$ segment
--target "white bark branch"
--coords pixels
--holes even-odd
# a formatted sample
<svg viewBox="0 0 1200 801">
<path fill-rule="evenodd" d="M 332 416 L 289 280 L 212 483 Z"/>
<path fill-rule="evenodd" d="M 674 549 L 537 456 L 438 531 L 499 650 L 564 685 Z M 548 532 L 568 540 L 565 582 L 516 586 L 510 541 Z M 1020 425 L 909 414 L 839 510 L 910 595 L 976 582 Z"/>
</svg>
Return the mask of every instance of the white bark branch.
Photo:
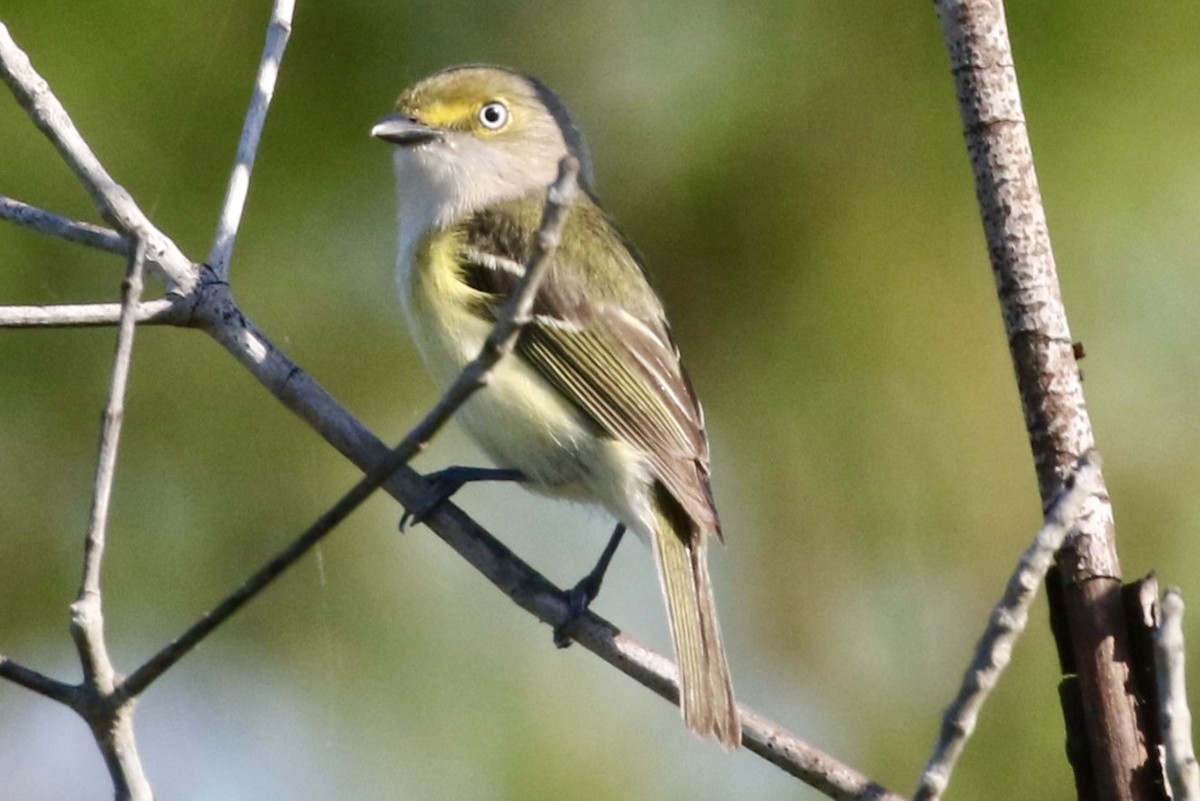
<svg viewBox="0 0 1200 801">
<path fill-rule="evenodd" d="M 367 474 L 380 469 L 392 452 L 274 344 L 236 306 L 223 285 L 209 287 L 211 294 L 196 310 L 196 322 L 243 364 L 282 403 L 302 418 L 340 452 Z M 517 605 L 554 629 L 564 623 L 571 612 L 563 590 L 554 585 L 448 500 L 425 513 L 422 522 Z M 902 797 L 747 708 L 739 706 L 746 748 L 838 801 L 866 800 L 901 801 Z M 652 651 L 592 612 L 587 612 L 568 627 L 572 640 L 672 703 L 678 704 L 677 671 L 671 661 Z M 382 487 L 408 509 L 423 509 L 428 502 L 427 486 L 422 477 L 405 464 L 395 471 Z"/>
<path fill-rule="evenodd" d="M 96 157 L 45 80 L 34 70 L 26 54 L 16 45 L 5 26 L 0 22 L 0 77 L 8 86 L 21 106 L 58 151 L 92 197 L 102 217 L 117 229 L 146 244 L 146 260 L 155 268 L 169 291 L 184 293 L 194 286 L 198 272 L 174 243 L 152 224 L 125 189 L 114 181 Z"/>
<path fill-rule="evenodd" d="M 294 542 L 257 572 L 233 593 L 135 671 L 122 684 L 118 691 L 125 697 L 135 697 L 239 609 L 265 589 L 281 574 L 304 555 L 419 452 L 470 396 L 485 384 L 488 373 L 512 351 L 522 327 L 529 321 L 533 300 L 561 238 L 561 232 L 577 190 L 579 164 L 572 156 L 563 160 L 558 177 L 548 190 L 545 211 L 537 235 L 536 244 L 521 281 L 510 300 L 501 311 L 479 355 L 467 365 L 430 414 L 418 424 L 375 470 L 371 471 Z"/>
<path fill-rule="evenodd" d="M 1054 556 L 1077 523 L 1088 499 L 1102 487 L 1099 455 L 1093 449 L 1081 459 L 1073 476 L 1073 480 L 1050 508 L 1042 528 L 1029 548 L 1023 553 L 1000 601 L 992 611 L 988 625 L 977 646 L 974 658 L 964 676 L 958 695 L 944 713 L 942 730 L 916 790 L 913 801 L 937 801 L 947 788 L 954 767 L 976 725 L 979 712 L 1009 662 L 1017 640 L 1027 624 L 1029 609 L 1053 561 Z"/>
<path fill-rule="evenodd" d="M 76 243 L 124 256 L 129 250 L 127 240 L 115 231 L 89 223 L 74 220 L 8 197 L 0 196 L 0 218 Z"/>
<path fill-rule="evenodd" d="M 229 280 L 230 262 L 251 181 L 251 176 L 264 125 L 272 99 L 284 52 L 291 32 L 295 0 L 275 0 L 254 89 L 244 123 L 233 170 L 228 185 L 208 263 L 218 278 L 225 281 Z"/>
<path fill-rule="evenodd" d="M 1184 638 L 1182 624 L 1184 605 L 1179 589 L 1171 586 L 1164 592 L 1159 606 L 1160 614 L 1158 626 L 1154 630 L 1154 642 L 1161 734 L 1164 750 L 1164 769 L 1175 801 L 1200 801 L 1200 770 L 1195 755 L 1192 737 L 1192 718 L 1187 700 L 1186 687 Z"/>
<path fill-rule="evenodd" d="M 38 127 L 45 133 L 91 193 L 105 218 L 121 232 L 144 244 L 146 261 L 157 272 L 188 317 L 170 321 L 202 328 L 250 371 L 265 387 L 368 475 L 390 470 L 391 451 L 351 415 L 310 376 L 278 349 L 237 306 L 224 280 L 201 280 L 203 271 L 148 221 L 127 192 L 109 177 L 76 130 L 61 105 L 0 24 L 0 74 Z M 561 625 L 571 613 L 563 591 L 540 575 L 453 504 L 447 501 L 426 513 L 423 522 L 518 605 L 552 627 Z M 747 748 L 835 799 L 880 799 L 900 801 L 900 797 L 753 712 L 742 708 L 744 743 Z M 571 639 L 673 703 L 678 703 L 677 673 L 671 662 L 625 635 L 600 617 L 588 612 L 570 626 Z M 149 798 L 149 787 L 129 778 L 142 775 L 132 737 L 132 693 L 154 679 L 147 672 L 135 681 L 133 676 L 103 700 L 111 710 L 106 730 L 93 729 L 112 770 L 119 798 Z M 428 499 L 426 481 L 404 464 L 388 476 L 383 487 L 409 509 L 421 508 Z M 28 318 L 65 319 L 73 315 L 89 316 L 97 324 L 111 323 L 111 307 L 73 311 L 20 312 Z M 33 672 L 0 657 L 0 675 L 25 686 L 37 684 L 53 692 L 53 686 L 35 679 Z M 121 329 L 125 332 L 147 304 L 129 304 Z M 78 710 L 90 702 L 82 700 L 73 706 Z M 226 202 L 230 209 L 243 201 Z"/>
<path fill-rule="evenodd" d="M 122 306 L 117 303 L 100 303 L 96 304 L 76 304 L 41 306 L 0 306 L 0 328 L 41 327 L 45 328 L 64 327 L 109 326 L 119 323 Z M 183 325 L 187 324 L 188 310 L 180 300 L 172 297 L 140 302 L 134 310 L 134 321 L 140 324 L 164 324 Z"/>
<path fill-rule="evenodd" d="M 124 400 L 128 384 L 136 326 L 135 313 L 143 288 L 144 244 L 139 240 L 129 258 L 129 267 L 122 285 L 122 299 L 116 351 L 100 440 L 89 525 L 84 547 L 84 567 L 77 599 L 71 606 L 71 632 L 76 644 L 84 675 L 81 691 L 89 702 L 75 707 L 88 720 L 110 772 L 119 801 L 153 801 L 153 793 L 143 771 L 133 733 L 131 704 L 111 704 L 117 677 L 107 649 L 102 598 L 101 573 L 107 537 L 107 522 L 124 413 Z"/>
</svg>

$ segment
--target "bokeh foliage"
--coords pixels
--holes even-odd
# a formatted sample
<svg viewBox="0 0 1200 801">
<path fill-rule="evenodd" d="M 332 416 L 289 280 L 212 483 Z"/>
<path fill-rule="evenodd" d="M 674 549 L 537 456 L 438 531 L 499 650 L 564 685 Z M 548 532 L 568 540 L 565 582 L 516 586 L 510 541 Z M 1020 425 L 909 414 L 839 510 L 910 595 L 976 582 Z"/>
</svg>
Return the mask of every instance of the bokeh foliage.
<svg viewBox="0 0 1200 801">
<path fill-rule="evenodd" d="M 404 85 L 450 62 L 491 61 L 535 72 L 563 95 L 591 141 L 603 199 L 647 256 L 708 413 L 727 547 L 713 557 L 720 604 L 740 698 L 901 792 L 910 791 L 984 619 L 1041 514 L 937 22 L 929 3 L 694 2 L 301 2 L 233 268 L 242 305 L 281 346 L 385 439 L 396 441 L 435 397 L 407 342 L 392 288 L 394 195 L 386 150 L 366 133 Z M 151 779 L 163 798 L 797 798 L 794 782 L 756 758 L 693 740 L 670 708 L 577 649 L 556 653 L 549 632 L 506 603 L 423 529 L 397 536 L 395 504 L 379 498 L 145 697 L 138 728 Z M 1200 292 L 1195 221 L 1200 215 L 1198 6 L 1021 2 L 1008 4 L 1014 47 L 1073 332 L 1086 345 L 1085 385 L 1115 504 L 1122 561 L 1129 578 L 1153 569 L 1200 600 L 1196 322 Z M 198 332 L 146 328 L 139 336 L 105 579 L 117 663 L 128 669 L 212 603 L 351 484 L 355 472 Z M 54 87 L 107 167 L 194 259 L 205 256 L 263 37 L 269 2 L 5 1 L 0 17 Z M 0 652 L 68 677 L 75 674 L 65 615 L 76 580 L 113 331 L 0 332 Z M 1056 699 L 1057 669 L 1041 603 L 953 784 L 952 798 L 1055 797 L 1071 793 Z M 0 798 L 108 798 L 107 778 L 82 724 L 47 702 L 0 683 Z M 591 563 L 610 525 L 602 516 L 501 489 L 464 492 L 464 506 L 559 582 L 574 581 Z M 8 226 L 0 228 L 0 303 L 47 303 L 114 299 L 121 263 Z M 87 198 L 10 98 L 0 98 L 0 193 L 91 219 Z M 649 558 L 634 542 L 621 553 L 598 611 L 662 648 L 669 647 Z M 457 431 L 446 432 L 421 464 L 479 461 Z"/>
</svg>

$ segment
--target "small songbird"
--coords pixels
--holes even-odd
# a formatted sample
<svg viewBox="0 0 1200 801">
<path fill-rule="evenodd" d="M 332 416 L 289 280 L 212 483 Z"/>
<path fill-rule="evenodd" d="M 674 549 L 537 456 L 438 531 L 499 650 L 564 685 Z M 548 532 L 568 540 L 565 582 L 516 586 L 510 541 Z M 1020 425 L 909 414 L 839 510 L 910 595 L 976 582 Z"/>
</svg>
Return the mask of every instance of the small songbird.
<svg viewBox="0 0 1200 801">
<path fill-rule="evenodd" d="M 468 479 L 517 478 L 537 493 L 600 504 L 617 518 L 618 527 L 598 567 L 576 587 L 571 600 L 580 612 L 594 597 L 606 566 L 626 526 L 650 544 L 656 561 L 680 673 L 682 715 L 687 726 L 702 736 L 713 735 L 729 750 L 740 745 L 741 728 L 717 618 L 707 561 L 708 544 L 722 536 L 711 490 L 709 449 L 703 414 L 668 327 L 661 302 L 647 281 L 640 258 L 593 197 L 590 159 L 581 136 L 560 100 L 541 82 L 501 67 L 471 65 L 448 68 L 419 82 L 399 95 L 394 112 L 374 126 L 372 135 L 393 144 L 399 207 L 398 288 L 412 337 L 430 374 L 445 388 L 479 352 L 499 310 L 523 274 L 551 184 L 564 157 L 574 156 L 580 164 L 580 192 L 571 204 L 562 237 L 533 303 L 533 319 L 521 332 L 513 356 L 498 363 L 487 385 L 460 407 L 456 418 L 501 470 L 448 470 L 439 476 L 447 495 Z"/>
</svg>

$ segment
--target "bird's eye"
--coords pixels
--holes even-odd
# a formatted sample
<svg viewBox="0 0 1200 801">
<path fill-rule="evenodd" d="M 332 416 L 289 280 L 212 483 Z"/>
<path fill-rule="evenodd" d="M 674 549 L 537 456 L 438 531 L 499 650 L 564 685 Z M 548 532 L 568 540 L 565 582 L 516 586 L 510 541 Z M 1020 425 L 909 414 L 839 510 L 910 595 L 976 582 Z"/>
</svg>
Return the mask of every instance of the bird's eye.
<svg viewBox="0 0 1200 801">
<path fill-rule="evenodd" d="M 509 119 L 509 111 L 506 105 L 499 101 L 493 101 L 482 106 L 478 114 L 478 118 L 481 124 L 486 128 L 490 130 L 498 130 L 504 127 L 507 123 Z"/>
</svg>

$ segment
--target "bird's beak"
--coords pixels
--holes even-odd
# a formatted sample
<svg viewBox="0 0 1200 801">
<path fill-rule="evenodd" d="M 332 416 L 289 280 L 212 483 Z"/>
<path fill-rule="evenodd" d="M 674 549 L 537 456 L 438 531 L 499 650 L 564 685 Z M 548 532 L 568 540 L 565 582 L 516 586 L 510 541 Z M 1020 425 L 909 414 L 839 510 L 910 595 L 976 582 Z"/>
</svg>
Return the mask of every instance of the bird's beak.
<svg viewBox="0 0 1200 801">
<path fill-rule="evenodd" d="M 439 130 L 424 124 L 413 117 L 401 114 L 394 114 L 386 117 L 379 121 L 371 130 L 371 136 L 402 146 L 415 146 L 439 139 L 441 135 Z"/>
</svg>

